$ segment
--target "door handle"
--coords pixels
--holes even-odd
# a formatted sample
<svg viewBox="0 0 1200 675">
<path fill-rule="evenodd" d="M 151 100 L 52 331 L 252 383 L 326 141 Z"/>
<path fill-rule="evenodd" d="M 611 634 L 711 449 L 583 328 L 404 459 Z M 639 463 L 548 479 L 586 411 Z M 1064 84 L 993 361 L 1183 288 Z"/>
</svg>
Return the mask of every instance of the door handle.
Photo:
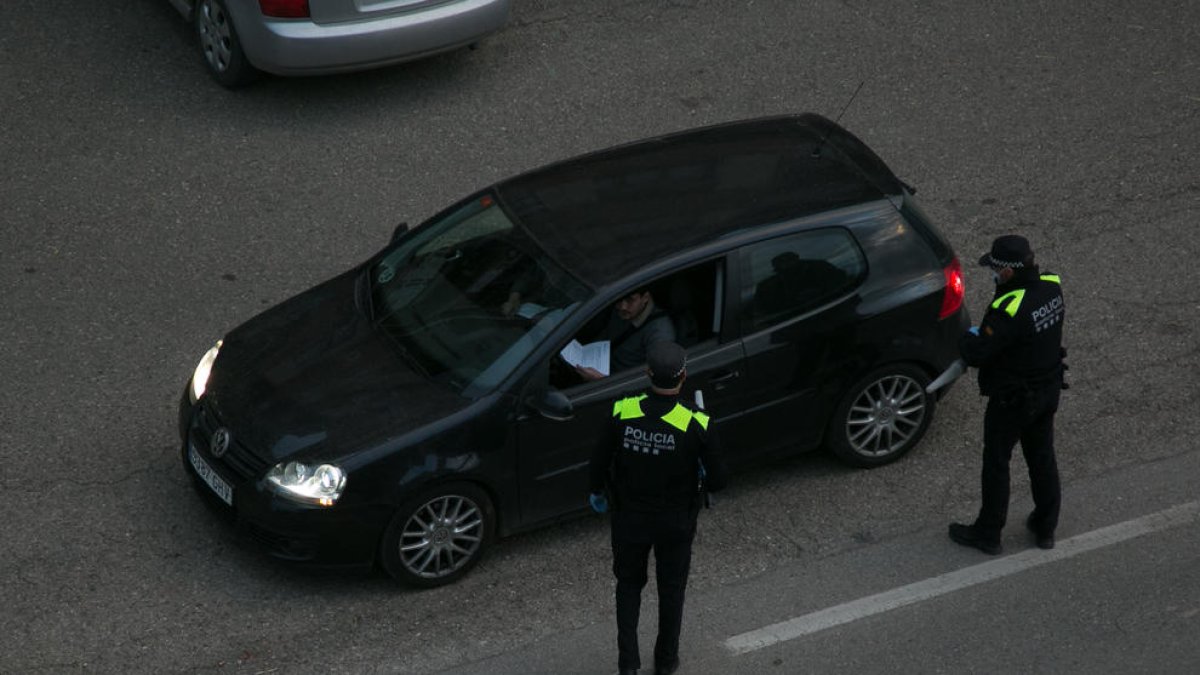
<svg viewBox="0 0 1200 675">
<path fill-rule="evenodd" d="M 736 370 L 731 370 L 715 374 L 709 378 L 709 383 L 716 389 L 721 389 L 733 380 L 740 376 L 740 372 Z"/>
</svg>

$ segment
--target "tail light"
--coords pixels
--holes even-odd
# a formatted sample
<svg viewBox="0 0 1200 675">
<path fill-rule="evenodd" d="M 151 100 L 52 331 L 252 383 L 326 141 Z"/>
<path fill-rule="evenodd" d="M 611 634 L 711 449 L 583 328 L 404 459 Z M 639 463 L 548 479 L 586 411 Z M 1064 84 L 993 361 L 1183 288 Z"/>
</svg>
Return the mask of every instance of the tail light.
<svg viewBox="0 0 1200 675">
<path fill-rule="evenodd" d="M 959 310 L 962 305 L 965 293 L 964 278 L 959 260 L 955 257 L 943 270 L 946 283 L 943 294 L 943 299 L 938 319 L 944 319 L 952 315 Z"/>
<path fill-rule="evenodd" d="M 309 4 L 308 0 L 259 0 L 260 10 L 264 16 L 283 18 L 306 18 L 310 16 Z"/>
</svg>

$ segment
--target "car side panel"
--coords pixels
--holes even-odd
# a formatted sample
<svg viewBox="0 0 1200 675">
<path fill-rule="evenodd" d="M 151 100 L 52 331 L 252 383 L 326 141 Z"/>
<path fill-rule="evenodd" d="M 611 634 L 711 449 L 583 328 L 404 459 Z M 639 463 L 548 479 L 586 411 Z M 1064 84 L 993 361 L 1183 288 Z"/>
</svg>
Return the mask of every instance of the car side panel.
<svg viewBox="0 0 1200 675">
<path fill-rule="evenodd" d="M 845 227 L 809 227 L 742 246 L 733 275 L 738 281 L 738 288 L 731 292 L 735 328 L 746 331 L 743 341 L 746 356 L 743 409 L 738 432 L 755 454 L 816 447 L 821 441 L 826 419 L 837 399 L 826 394 L 844 388 L 847 368 L 855 368 L 854 359 L 861 359 L 857 287 L 861 284 L 866 265 L 863 253 Z M 773 269 L 763 277 L 768 256 Z"/>
<path fill-rule="evenodd" d="M 492 497 L 502 528 L 507 528 L 514 513 L 516 485 L 515 478 L 516 457 L 514 428 L 511 422 L 512 397 L 496 395 L 480 401 L 473 413 L 463 416 L 453 424 L 445 424 L 445 430 L 406 448 L 380 452 L 378 462 L 363 464 L 360 481 L 375 483 L 365 486 L 364 493 L 390 496 L 386 505 L 393 510 L 402 505 L 410 495 L 438 483 L 463 481 L 476 484 Z"/>
<path fill-rule="evenodd" d="M 785 448 L 810 449 L 821 443 L 824 426 L 833 402 L 822 394 L 843 380 L 847 369 L 853 369 L 863 340 L 856 313 L 857 297 L 852 294 L 836 302 L 782 324 L 746 337 L 744 341 L 746 356 L 746 411 L 743 426 L 743 442 L 761 453 Z"/>
<path fill-rule="evenodd" d="M 615 375 L 567 394 L 573 406 L 573 416 L 566 420 L 550 419 L 527 407 L 518 414 L 518 452 L 520 508 L 522 527 L 548 521 L 585 507 L 589 478 L 589 460 L 596 445 L 602 437 L 611 415 L 614 401 L 644 386 L 647 380 L 643 374 L 631 372 L 623 375 Z"/>
<path fill-rule="evenodd" d="M 936 321 L 945 283 L 939 260 L 917 231 L 892 207 L 868 209 L 831 220 L 828 224 L 849 228 L 865 254 L 868 268 L 865 280 L 851 292 L 809 312 L 745 336 L 745 408 L 735 431 L 741 442 L 761 453 L 784 449 L 808 449 L 820 445 L 829 416 L 852 382 L 878 365 L 895 362 L 913 362 L 935 375 L 955 359 L 955 340 L 968 324 L 965 309 L 942 321 Z M 744 313 L 743 298 L 734 298 L 733 310 Z M 749 274 L 743 264 L 733 270 L 735 277 Z"/>
<path fill-rule="evenodd" d="M 862 301 L 859 310 L 864 334 L 888 337 L 875 339 L 872 362 L 864 365 L 864 371 L 881 364 L 897 361 L 912 361 L 936 375 L 957 358 L 957 339 L 970 323 L 965 308 L 941 321 L 936 320 L 944 292 L 945 280 L 941 263 L 929 247 L 899 212 L 880 212 L 873 220 L 852 225 L 852 231 L 866 252 L 870 269 L 868 279 L 860 291 Z"/>
</svg>

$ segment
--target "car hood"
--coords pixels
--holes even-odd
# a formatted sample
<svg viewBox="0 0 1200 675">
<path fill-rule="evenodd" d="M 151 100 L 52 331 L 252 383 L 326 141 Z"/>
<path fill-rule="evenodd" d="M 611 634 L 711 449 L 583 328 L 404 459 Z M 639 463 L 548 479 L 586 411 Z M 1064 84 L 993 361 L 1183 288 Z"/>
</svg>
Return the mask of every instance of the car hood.
<svg viewBox="0 0 1200 675">
<path fill-rule="evenodd" d="M 354 270 L 304 292 L 240 325 L 226 336 L 210 379 L 206 399 L 221 421 L 245 447 L 271 464 L 289 458 L 319 458 L 326 462 L 387 441 L 442 418 L 469 405 L 470 401 L 443 386 L 432 382 L 408 365 L 387 336 L 378 333 L 356 301 L 366 295 L 355 287 L 366 280 Z"/>
</svg>

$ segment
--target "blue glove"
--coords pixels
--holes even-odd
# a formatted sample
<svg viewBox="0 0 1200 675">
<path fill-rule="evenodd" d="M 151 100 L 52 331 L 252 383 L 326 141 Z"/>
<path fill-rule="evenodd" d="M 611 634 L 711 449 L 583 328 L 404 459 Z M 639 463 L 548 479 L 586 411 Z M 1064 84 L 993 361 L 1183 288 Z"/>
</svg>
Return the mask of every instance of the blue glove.
<svg viewBox="0 0 1200 675">
<path fill-rule="evenodd" d="M 597 513 L 604 514 L 608 509 L 608 502 L 606 497 L 601 493 L 592 493 L 589 497 L 589 501 L 592 509 Z"/>
<path fill-rule="evenodd" d="M 968 330 L 967 332 L 975 336 L 979 336 L 979 327 L 977 326 L 971 326 Z"/>
</svg>

